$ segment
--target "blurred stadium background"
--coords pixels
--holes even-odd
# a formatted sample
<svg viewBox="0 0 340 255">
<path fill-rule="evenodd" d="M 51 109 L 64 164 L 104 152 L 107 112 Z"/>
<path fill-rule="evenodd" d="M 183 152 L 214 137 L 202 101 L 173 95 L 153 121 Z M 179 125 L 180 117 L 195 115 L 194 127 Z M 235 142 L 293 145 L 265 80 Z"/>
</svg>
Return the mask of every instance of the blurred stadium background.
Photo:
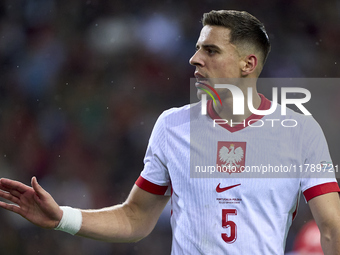
<svg viewBox="0 0 340 255">
<path fill-rule="evenodd" d="M 143 159 L 149 136 L 155 120 L 164 109 L 189 103 L 189 85 L 194 69 L 188 62 L 195 50 L 195 44 L 201 28 L 200 20 L 203 13 L 215 9 L 227 9 L 246 10 L 260 19 L 266 26 L 272 45 L 272 51 L 261 77 L 329 77 L 338 78 L 340 62 L 340 1 L 296 0 L 215 0 L 189 1 L 169 0 L 165 1 L 49 0 L 1 0 L 0 8 L 0 177 L 15 178 L 27 184 L 35 174 L 43 187 L 53 195 L 59 204 L 85 208 L 97 208 L 123 202 L 143 167 Z M 126 254 L 170 254 L 171 232 L 169 224 L 170 209 L 166 208 L 156 228 L 149 237 L 136 244 L 110 244 L 74 237 L 64 233 L 40 229 L 5 211 L 0 209 L 0 254 L 22 255 L 43 254 L 55 255 Z M 318 111 L 319 116 L 326 116 L 327 120 L 320 123 L 326 133 L 334 163 L 339 163 L 339 102 L 340 86 L 327 95 L 332 104 L 328 109 Z M 297 218 L 293 223 L 287 242 L 287 252 L 292 249 L 295 237 L 303 225 L 313 217 L 302 198 Z M 324 89 L 320 83 L 320 92 Z"/>
</svg>

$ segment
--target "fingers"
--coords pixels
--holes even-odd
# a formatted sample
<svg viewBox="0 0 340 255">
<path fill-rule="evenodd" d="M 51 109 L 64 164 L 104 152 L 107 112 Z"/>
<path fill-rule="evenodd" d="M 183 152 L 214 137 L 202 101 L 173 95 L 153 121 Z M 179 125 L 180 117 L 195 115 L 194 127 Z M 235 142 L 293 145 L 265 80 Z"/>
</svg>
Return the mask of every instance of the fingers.
<svg viewBox="0 0 340 255">
<path fill-rule="evenodd" d="M 46 193 L 44 189 L 38 184 L 36 177 L 33 177 L 31 181 L 31 184 L 34 190 L 40 199 L 41 198 L 46 194 L 44 193 Z"/>
<path fill-rule="evenodd" d="M 16 190 L 20 193 L 23 193 L 27 191 L 30 187 L 20 182 L 11 180 L 9 179 L 1 178 L 0 181 L 0 188 L 6 191 L 15 190 Z"/>
<path fill-rule="evenodd" d="M 9 204 L 0 201 L 0 207 L 1 207 L 10 211 L 12 211 L 16 213 L 20 214 L 21 210 L 20 211 L 20 207 L 16 206 L 18 205 Z"/>
<path fill-rule="evenodd" d="M 3 191 L 7 191 L 5 192 L 9 193 L 14 196 L 18 198 L 20 198 L 20 195 L 23 194 L 18 191 L 14 189 L 9 188 L 3 185 L 2 184 L 0 181 L 0 192 L 1 190 Z M 2 178 L 1 180 L 3 180 Z"/>
<path fill-rule="evenodd" d="M 20 199 L 19 198 L 15 196 L 10 193 L 6 192 L 0 190 L 0 197 L 1 197 L 12 202 L 16 204 L 19 204 L 20 203 Z"/>
<path fill-rule="evenodd" d="M 7 188 L 1 184 L 1 181 L 0 183 L 0 189 L 8 192 L 11 190 Z"/>
<path fill-rule="evenodd" d="M 8 189 L 4 189 L 0 188 L 0 192 L 2 190 L 6 192 L 4 193 L 9 193 L 14 196 L 18 198 L 20 198 L 21 194 L 21 193 L 15 190 Z"/>
</svg>

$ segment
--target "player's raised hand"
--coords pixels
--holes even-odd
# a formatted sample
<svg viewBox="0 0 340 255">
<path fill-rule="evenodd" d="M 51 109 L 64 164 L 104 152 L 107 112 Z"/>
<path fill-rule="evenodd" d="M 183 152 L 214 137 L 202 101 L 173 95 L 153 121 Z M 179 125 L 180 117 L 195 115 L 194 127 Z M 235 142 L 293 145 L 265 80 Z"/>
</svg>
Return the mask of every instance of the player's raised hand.
<svg viewBox="0 0 340 255">
<path fill-rule="evenodd" d="M 61 218 L 63 213 L 62 211 L 49 193 L 44 190 L 38 183 L 36 178 L 33 177 L 31 182 L 32 188 L 20 182 L 2 178 L 0 181 L 0 197 L 1 197 L 13 203 L 14 204 L 10 204 L 0 201 L 0 207 L 4 208 L 10 211 L 12 211 L 20 215 L 36 225 L 46 228 L 55 228 L 58 224 Z"/>
</svg>

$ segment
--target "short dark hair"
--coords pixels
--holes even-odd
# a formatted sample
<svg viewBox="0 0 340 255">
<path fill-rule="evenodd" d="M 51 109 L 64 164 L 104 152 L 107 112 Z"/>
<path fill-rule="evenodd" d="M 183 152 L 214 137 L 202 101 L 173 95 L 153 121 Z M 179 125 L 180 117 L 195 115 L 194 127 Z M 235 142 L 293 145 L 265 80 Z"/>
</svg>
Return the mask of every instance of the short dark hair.
<svg viewBox="0 0 340 255">
<path fill-rule="evenodd" d="M 203 26 L 207 25 L 214 26 L 222 26 L 230 29 L 230 43 L 237 45 L 239 43 L 251 43 L 258 49 L 262 52 L 263 56 L 263 65 L 266 60 L 271 48 L 268 36 L 265 29 L 264 25 L 258 19 L 247 12 L 243 11 L 227 10 L 221 10 L 217 11 L 213 10 L 208 13 L 203 14 L 202 22 Z"/>
</svg>

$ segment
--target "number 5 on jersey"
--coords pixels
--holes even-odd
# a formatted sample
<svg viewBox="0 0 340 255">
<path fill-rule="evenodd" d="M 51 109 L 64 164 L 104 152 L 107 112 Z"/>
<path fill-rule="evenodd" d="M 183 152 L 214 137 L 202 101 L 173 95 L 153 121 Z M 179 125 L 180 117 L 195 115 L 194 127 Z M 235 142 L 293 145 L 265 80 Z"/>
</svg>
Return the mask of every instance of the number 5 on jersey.
<svg viewBox="0 0 340 255">
<path fill-rule="evenodd" d="M 235 223 L 235 222 L 228 220 L 228 215 L 237 215 L 237 210 L 235 209 L 222 209 L 222 227 L 225 228 L 230 228 L 230 233 L 228 236 L 226 233 L 222 233 L 221 236 L 223 240 L 227 243 L 232 243 L 236 241 L 237 237 L 237 227 Z"/>
</svg>

